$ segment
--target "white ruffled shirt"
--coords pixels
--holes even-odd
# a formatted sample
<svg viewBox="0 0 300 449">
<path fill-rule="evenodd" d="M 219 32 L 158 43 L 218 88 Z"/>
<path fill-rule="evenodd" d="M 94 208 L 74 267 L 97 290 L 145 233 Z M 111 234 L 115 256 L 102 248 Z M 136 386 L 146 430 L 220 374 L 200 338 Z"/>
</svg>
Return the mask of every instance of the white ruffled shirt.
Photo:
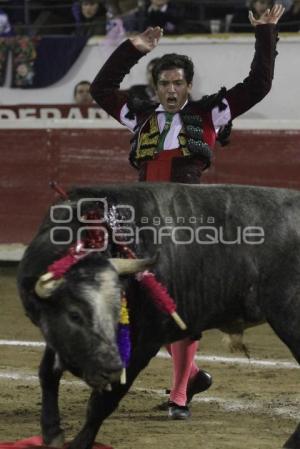
<svg viewBox="0 0 300 449">
<path fill-rule="evenodd" d="M 182 121 L 179 113 L 176 113 L 173 118 L 170 129 L 167 135 L 164 142 L 164 150 L 173 149 L 179 147 L 179 143 L 178 136 L 182 127 Z M 220 127 L 226 125 L 231 119 L 230 107 L 226 99 L 221 100 L 227 107 L 221 111 L 218 106 L 214 107 L 211 112 L 212 116 L 212 120 L 216 134 Z M 124 104 L 120 112 L 120 120 L 122 124 L 126 126 L 129 130 L 133 131 L 137 124 L 137 119 L 129 119 L 125 117 L 129 110 L 127 104 Z M 161 133 L 165 125 L 166 118 L 164 114 L 165 110 L 161 104 L 154 110 L 157 114 L 157 119 L 160 132 Z M 184 108 L 188 101 L 187 100 L 181 109 Z"/>
</svg>

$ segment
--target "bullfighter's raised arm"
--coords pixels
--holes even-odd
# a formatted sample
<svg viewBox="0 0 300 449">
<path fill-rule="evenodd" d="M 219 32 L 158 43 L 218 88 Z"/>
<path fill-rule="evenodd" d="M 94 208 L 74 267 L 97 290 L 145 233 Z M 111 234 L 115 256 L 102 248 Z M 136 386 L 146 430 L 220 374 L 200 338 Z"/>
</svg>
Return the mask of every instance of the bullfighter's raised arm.
<svg viewBox="0 0 300 449">
<path fill-rule="evenodd" d="M 111 115 L 119 121 L 121 121 L 120 116 L 120 112 L 128 100 L 128 94 L 124 91 L 120 91 L 120 85 L 124 78 L 130 71 L 131 68 L 144 56 L 150 51 L 155 48 L 158 43 L 159 39 L 162 34 L 162 30 L 158 27 L 153 28 L 149 28 L 141 34 L 132 37 L 121 44 L 114 52 L 99 71 L 90 88 L 91 94 L 96 102 Z"/>
<path fill-rule="evenodd" d="M 277 54 L 276 49 L 276 43 L 278 40 L 276 26 L 278 21 L 284 12 L 283 5 L 275 5 L 270 11 L 269 9 L 258 19 L 254 18 L 252 11 L 249 12 L 249 20 L 255 28 L 255 35 L 256 39 L 255 46 L 255 54 L 251 65 L 251 69 L 249 75 L 243 82 L 236 85 L 227 91 L 226 98 L 229 104 L 232 119 L 248 110 L 264 98 L 271 89 L 274 72 L 275 58 Z"/>
</svg>

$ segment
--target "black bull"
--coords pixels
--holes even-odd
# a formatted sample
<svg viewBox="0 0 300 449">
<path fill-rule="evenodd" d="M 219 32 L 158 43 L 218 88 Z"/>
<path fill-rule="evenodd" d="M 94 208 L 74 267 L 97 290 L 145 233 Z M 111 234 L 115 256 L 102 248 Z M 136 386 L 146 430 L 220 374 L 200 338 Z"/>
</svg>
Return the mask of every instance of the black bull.
<svg viewBox="0 0 300 449">
<path fill-rule="evenodd" d="M 72 449 L 90 449 L 103 420 L 113 412 L 139 372 L 147 365 L 163 344 L 189 336 L 198 338 L 205 329 L 219 328 L 231 332 L 266 320 L 300 362 L 300 193 L 292 190 L 239 186 L 200 186 L 173 184 L 135 184 L 74 189 L 69 194 L 69 201 L 58 201 L 60 206 L 47 215 L 38 232 L 26 252 L 20 266 L 18 278 L 20 292 L 26 313 L 44 334 L 47 344 L 40 370 L 43 399 L 41 424 L 45 443 L 56 445 L 62 444 L 58 405 L 58 390 L 61 374 L 65 368 L 82 377 L 92 388 L 85 425 L 70 445 Z M 132 240 L 128 246 L 134 249 L 139 258 L 152 256 L 158 252 L 158 261 L 150 268 L 167 288 L 177 305 L 177 310 L 188 326 L 188 331 L 181 331 L 169 316 L 157 309 L 134 275 L 119 273 L 113 261 L 120 249 L 112 240 L 111 230 L 119 228 L 115 219 L 128 221 L 123 225 L 123 234 Z M 103 250 L 90 254 L 68 270 L 60 284 L 43 299 L 38 296 L 34 286 L 49 265 L 66 253 L 70 243 L 59 243 L 59 239 L 74 240 L 85 235 L 84 227 L 103 225 L 82 223 L 88 211 L 99 207 L 109 223 L 109 242 Z M 125 386 L 119 383 L 120 360 L 115 342 L 115 330 L 117 326 L 121 288 L 126 290 L 130 310 L 132 353 Z M 283 447 L 300 448 L 300 427 Z M 132 269 L 132 273 L 146 268 L 148 262 Z M 111 382 L 111 389 L 103 387 Z"/>
</svg>

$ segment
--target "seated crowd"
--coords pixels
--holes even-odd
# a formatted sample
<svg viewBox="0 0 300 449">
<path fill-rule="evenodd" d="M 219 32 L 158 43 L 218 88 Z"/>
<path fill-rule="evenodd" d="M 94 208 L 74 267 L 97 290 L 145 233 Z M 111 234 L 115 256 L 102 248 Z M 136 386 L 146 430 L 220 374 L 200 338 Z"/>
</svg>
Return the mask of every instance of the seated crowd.
<svg viewBox="0 0 300 449">
<path fill-rule="evenodd" d="M 283 3 L 286 10 L 279 28 L 283 31 L 300 31 L 300 0 L 257 0 L 231 1 L 215 2 L 211 3 L 206 0 L 84 0 L 69 1 L 47 0 L 25 2 L 24 0 L 2 0 L 0 4 L 0 36 L 10 36 L 20 34 L 26 34 L 30 36 L 39 35 L 83 35 L 88 37 L 96 35 L 104 35 L 113 26 L 115 17 L 121 19 L 125 32 L 129 33 L 140 32 L 148 26 L 160 26 L 166 35 L 189 33 L 200 33 L 228 31 L 233 32 L 248 32 L 252 29 L 248 19 L 249 8 L 257 15 L 275 3 Z"/>
</svg>

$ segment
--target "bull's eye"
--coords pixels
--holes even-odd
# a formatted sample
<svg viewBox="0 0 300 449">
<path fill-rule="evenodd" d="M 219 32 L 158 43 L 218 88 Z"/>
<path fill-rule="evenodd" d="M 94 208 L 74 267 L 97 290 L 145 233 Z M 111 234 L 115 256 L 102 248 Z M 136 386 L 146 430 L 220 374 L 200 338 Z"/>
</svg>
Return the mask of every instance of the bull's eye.
<svg viewBox="0 0 300 449">
<path fill-rule="evenodd" d="M 83 324 L 83 319 L 79 312 L 75 311 L 69 311 L 68 315 L 71 321 L 77 324 Z"/>
</svg>

